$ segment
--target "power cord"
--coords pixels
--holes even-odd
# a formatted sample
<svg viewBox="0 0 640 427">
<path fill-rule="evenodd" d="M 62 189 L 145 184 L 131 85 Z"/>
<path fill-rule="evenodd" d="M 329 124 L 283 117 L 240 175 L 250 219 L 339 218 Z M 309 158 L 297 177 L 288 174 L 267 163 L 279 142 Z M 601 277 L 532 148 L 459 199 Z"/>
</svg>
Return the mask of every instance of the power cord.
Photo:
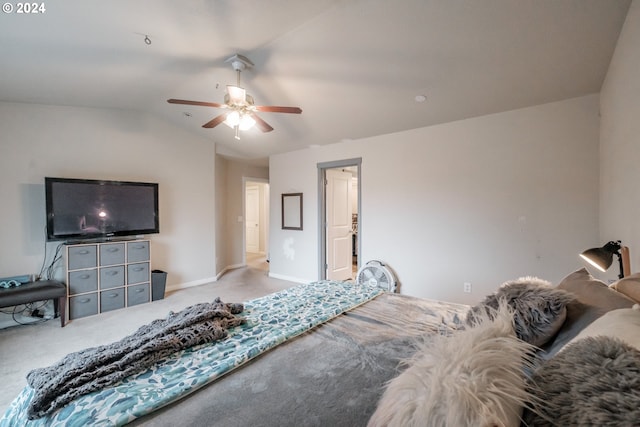
<svg viewBox="0 0 640 427">
<path fill-rule="evenodd" d="M 44 241 L 44 245 L 43 258 L 41 268 L 35 280 L 39 280 L 41 279 L 44 272 L 47 256 L 47 241 L 45 236 Z M 44 234 L 46 237 L 46 227 L 45 225 Z"/>
<path fill-rule="evenodd" d="M 61 253 L 64 243 L 61 243 L 57 246 L 52 259 L 49 265 L 45 268 L 47 257 L 47 250 L 46 241 L 45 241 L 43 262 L 39 273 L 35 280 L 40 280 L 45 279 L 49 280 L 53 278 L 56 264 L 62 257 L 62 253 Z"/>
<path fill-rule="evenodd" d="M 52 260 L 47 270 L 47 274 L 46 278 L 50 280 L 54 277 L 55 266 L 60 259 L 62 258 L 62 254 L 61 251 L 64 244 L 60 243 L 57 247 Z"/>
<path fill-rule="evenodd" d="M 30 303 L 13 307 L 11 311 L 0 310 L 0 312 L 12 316 L 12 320 L 16 323 L 20 325 L 26 325 L 37 324 L 45 322 L 51 319 L 44 317 L 44 310 L 40 312 L 40 309 L 44 308 L 46 304 L 46 301 L 40 302 L 38 306 L 34 306 L 34 303 Z M 28 322 L 23 322 L 19 320 L 18 315 L 22 315 L 22 317 L 33 317 L 34 313 L 39 320 Z M 25 313 L 29 312 L 31 316 L 25 315 Z M 37 314 L 42 313 L 42 317 Z"/>
</svg>

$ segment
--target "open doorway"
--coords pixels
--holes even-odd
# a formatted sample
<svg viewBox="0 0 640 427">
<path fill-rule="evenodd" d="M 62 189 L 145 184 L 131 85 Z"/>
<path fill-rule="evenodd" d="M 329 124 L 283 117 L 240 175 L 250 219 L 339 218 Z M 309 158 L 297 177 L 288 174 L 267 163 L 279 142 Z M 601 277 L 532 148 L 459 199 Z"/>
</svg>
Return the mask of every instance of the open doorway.
<svg viewBox="0 0 640 427">
<path fill-rule="evenodd" d="M 361 158 L 318 164 L 319 176 L 319 219 L 321 217 L 319 235 L 320 246 L 319 255 L 319 275 L 321 280 L 346 280 L 355 279 L 359 267 L 362 235 L 361 230 Z"/>
<path fill-rule="evenodd" d="M 269 185 L 267 181 L 258 179 L 246 178 L 244 182 L 244 238 L 243 240 L 245 264 L 250 267 L 268 271 L 268 259 L 269 219 Z"/>
</svg>

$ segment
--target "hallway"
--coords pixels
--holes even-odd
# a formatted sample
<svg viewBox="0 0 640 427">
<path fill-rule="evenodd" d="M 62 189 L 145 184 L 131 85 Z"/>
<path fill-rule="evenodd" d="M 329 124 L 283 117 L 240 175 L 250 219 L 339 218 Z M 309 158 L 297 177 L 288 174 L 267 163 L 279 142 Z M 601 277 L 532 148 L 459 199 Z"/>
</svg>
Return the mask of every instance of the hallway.
<svg viewBox="0 0 640 427">
<path fill-rule="evenodd" d="M 246 252 L 245 257 L 246 255 L 246 261 L 247 267 L 254 269 L 262 270 L 268 273 L 269 269 L 269 264 L 267 261 L 265 254 Z"/>
</svg>

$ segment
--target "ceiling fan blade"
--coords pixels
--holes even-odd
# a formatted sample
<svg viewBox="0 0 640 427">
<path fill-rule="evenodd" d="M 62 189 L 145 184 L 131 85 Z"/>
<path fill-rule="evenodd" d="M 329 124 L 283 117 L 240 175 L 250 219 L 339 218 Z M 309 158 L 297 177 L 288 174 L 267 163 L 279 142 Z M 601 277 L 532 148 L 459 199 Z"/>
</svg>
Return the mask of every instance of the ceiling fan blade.
<svg viewBox="0 0 640 427">
<path fill-rule="evenodd" d="M 214 128 L 225 120 L 228 113 L 223 113 L 206 123 L 201 127 L 205 128 Z"/>
<path fill-rule="evenodd" d="M 191 105 L 198 106 L 205 106 L 218 108 L 225 107 L 223 104 L 216 103 L 210 102 L 205 102 L 195 101 L 176 99 L 168 99 L 167 101 L 168 103 L 177 104 Z"/>
<path fill-rule="evenodd" d="M 256 124 L 257 127 L 263 132 L 269 132 L 273 130 L 273 127 L 272 127 L 266 122 L 257 115 L 254 113 L 250 113 L 251 117 L 255 120 Z"/>
<path fill-rule="evenodd" d="M 298 107 L 271 106 L 255 106 L 256 111 L 269 112 L 288 113 L 297 114 L 301 114 L 302 110 Z"/>
</svg>

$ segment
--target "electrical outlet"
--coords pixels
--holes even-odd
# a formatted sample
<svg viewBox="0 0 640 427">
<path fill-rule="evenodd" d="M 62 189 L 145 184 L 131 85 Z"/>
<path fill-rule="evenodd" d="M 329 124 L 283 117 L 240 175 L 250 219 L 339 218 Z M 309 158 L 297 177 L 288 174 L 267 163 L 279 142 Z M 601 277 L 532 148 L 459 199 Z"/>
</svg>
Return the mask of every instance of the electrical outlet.
<svg viewBox="0 0 640 427">
<path fill-rule="evenodd" d="M 470 282 L 464 282 L 463 289 L 464 292 L 467 293 L 471 293 L 472 291 L 472 286 Z"/>
</svg>

